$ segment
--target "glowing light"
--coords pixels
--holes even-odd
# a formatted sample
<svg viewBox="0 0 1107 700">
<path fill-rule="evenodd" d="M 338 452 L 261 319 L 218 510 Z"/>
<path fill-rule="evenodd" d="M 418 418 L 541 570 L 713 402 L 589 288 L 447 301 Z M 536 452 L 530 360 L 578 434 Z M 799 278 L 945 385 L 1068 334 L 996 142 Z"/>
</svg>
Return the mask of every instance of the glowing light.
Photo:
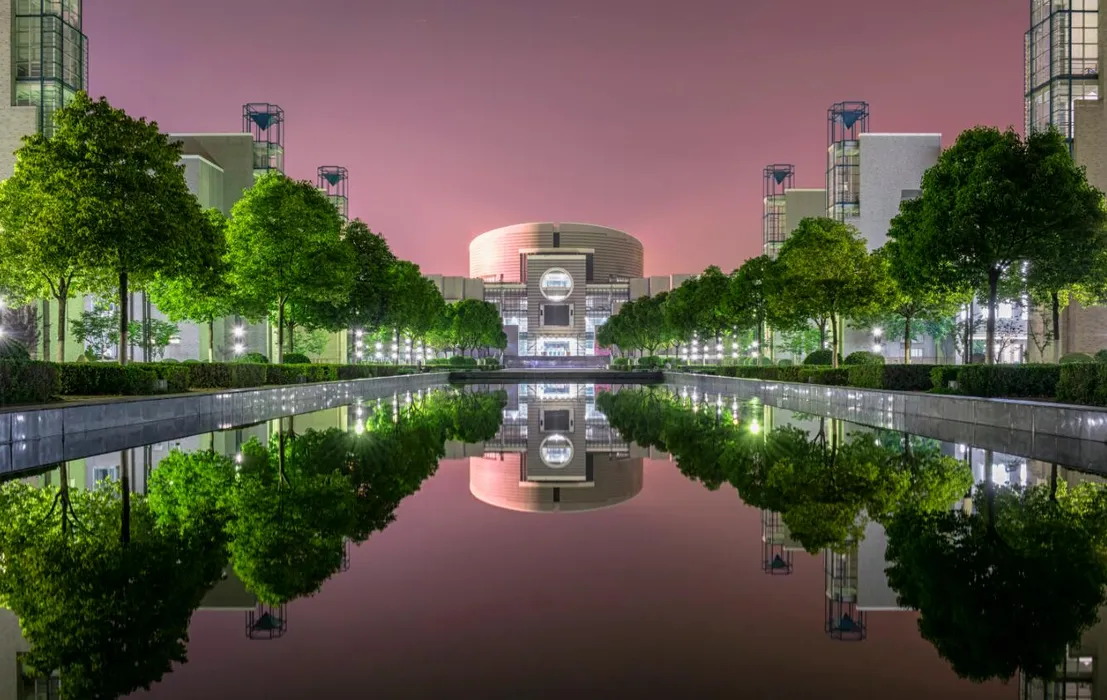
<svg viewBox="0 0 1107 700">
<path fill-rule="evenodd" d="M 759 434 L 761 431 L 761 427 L 758 421 L 756 420 L 752 420 L 749 426 L 749 430 L 751 434 Z"/>
<path fill-rule="evenodd" d="M 238 452 L 235 456 L 235 461 L 238 465 L 243 463 L 243 454 Z"/>
<path fill-rule="evenodd" d="M 236 343 L 234 346 L 234 353 L 237 355 L 242 354 L 245 350 L 245 346 L 241 343 Z"/>
<path fill-rule="evenodd" d="M 872 334 L 876 337 L 880 338 L 883 332 L 882 328 L 877 327 L 872 329 Z"/>
<path fill-rule="evenodd" d="M 378 351 L 382 350 L 383 346 L 382 342 L 377 341 L 375 345 L 375 349 Z"/>
<path fill-rule="evenodd" d="M 354 431 L 356 435 L 360 436 L 364 434 L 365 430 L 365 426 L 364 421 L 359 419 L 355 422 Z"/>
<path fill-rule="evenodd" d="M 236 326 L 233 331 L 234 337 L 239 338 L 243 337 L 245 333 L 245 329 L 240 326 Z"/>
<path fill-rule="evenodd" d="M 880 353 L 882 350 L 882 346 L 878 343 L 873 345 L 872 350 L 875 353 Z"/>
</svg>

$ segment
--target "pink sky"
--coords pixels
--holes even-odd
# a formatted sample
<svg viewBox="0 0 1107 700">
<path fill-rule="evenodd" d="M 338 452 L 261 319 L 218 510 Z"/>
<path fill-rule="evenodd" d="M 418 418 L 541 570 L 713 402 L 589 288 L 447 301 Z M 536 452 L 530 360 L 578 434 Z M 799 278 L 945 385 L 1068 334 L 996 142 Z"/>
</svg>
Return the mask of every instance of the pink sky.
<svg viewBox="0 0 1107 700">
<path fill-rule="evenodd" d="M 91 41 L 91 92 L 134 114 L 156 119 L 167 131 L 239 132 L 243 102 L 276 102 L 286 111 L 286 169 L 293 177 L 314 179 L 319 165 L 345 165 L 350 171 L 351 213 L 386 235 L 396 253 L 420 264 L 427 273 L 467 274 L 467 241 L 486 229 L 528 221 L 579 221 L 616 227 L 639 237 L 646 247 L 646 274 L 698 271 L 713 263 L 729 271 L 761 250 L 761 168 L 773 162 L 795 163 L 798 187 L 821 187 L 825 178 L 826 110 L 834 101 L 868 100 L 873 131 L 942 132 L 947 143 L 961 130 L 977 124 L 1022 126 L 1023 34 L 1029 19 L 1026 3 L 1007 0 L 932 0 L 928 2 L 764 0 L 200 0 L 184 2 L 112 1 L 85 3 L 85 30 Z"/>
</svg>

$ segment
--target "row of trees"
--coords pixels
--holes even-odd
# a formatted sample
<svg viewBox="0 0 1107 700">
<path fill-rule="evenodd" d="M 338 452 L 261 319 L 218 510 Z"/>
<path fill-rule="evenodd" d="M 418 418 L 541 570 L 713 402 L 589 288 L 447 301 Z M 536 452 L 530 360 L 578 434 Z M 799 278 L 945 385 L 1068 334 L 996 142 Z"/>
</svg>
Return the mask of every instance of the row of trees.
<svg viewBox="0 0 1107 700">
<path fill-rule="evenodd" d="M 56 127 L 49 138 L 41 134 L 26 137 L 17 155 L 14 175 L 0 184 L 0 293 L 16 304 L 45 298 L 56 302 L 57 359 L 64 362 L 68 300 L 87 294 L 112 299 L 115 307 L 107 314 L 117 326 L 107 339 L 119 347 L 119 362 L 126 364 L 133 327 L 128 303 L 131 291 L 142 290 L 171 321 L 204 324 L 209 328 L 209 359 L 214 359 L 214 323 L 220 318 L 239 316 L 253 322 L 269 319 L 277 330 L 276 359 L 295 349 L 295 330 L 390 329 L 421 340 L 433 336 L 443 347 L 472 348 L 475 341 L 503 348 L 486 319 L 494 310 L 467 305 L 449 312 L 437 287 L 413 263 L 396 258 L 384 239 L 359 220 L 345 222 L 325 195 L 310 182 L 293 180 L 276 171 L 259 178 L 234 206 L 229 220 L 217 209 L 203 211 L 185 183 L 180 145 L 159 131 L 157 123 L 131 117 L 102 99 L 94 101 L 82 93 L 55 114 Z"/>
<path fill-rule="evenodd" d="M 282 430 L 266 444 L 254 440 L 244 446 L 241 465 L 215 452 L 172 453 L 152 472 L 147 495 L 130 495 L 126 469 L 121 470 L 124 482 L 87 490 L 71 489 L 64 464 L 58 486 L 38 489 L 20 481 L 0 485 L 0 604 L 16 613 L 30 649 L 22 664 L 36 674 L 59 673 L 61 698 L 118 698 L 158 681 L 177 663 L 186 663 L 187 631 L 192 614 L 228 565 L 259 600 L 274 607 L 314 592 L 341 568 L 347 541 L 362 542 L 394 521 L 396 507 L 435 471 L 447 439 L 479 442 L 491 439 L 499 428 L 505 398 L 500 394 L 436 393 L 415 402 L 395 418 L 389 408 L 372 415 L 360 435 L 341 430 L 295 432 Z"/>
<path fill-rule="evenodd" d="M 986 482 L 974 486 L 970 466 L 941 454 L 938 442 L 885 431 L 845 437 L 821 420 L 814 436 L 790 426 L 768 430 L 759 424 L 761 406 L 741 405 L 736 413 L 713 404 L 696 405 L 664 391 L 624 390 L 599 395 L 597 402 L 611 423 L 625 438 L 669 452 L 684 474 L 712 489 L 731 484 L 748 505 L 778 513 L 794 539 L 812 554 L 821 550 L 851 551 L 863 537 L 868 519 L 883 524 L 888 536 L 886 574 L 901 606 L 919 611 L 918 629 L 960 676 L 977 681 L 1011 678 L 1020 671 L 1034 678 L 1054 679 L 1068 651 L 1096 621 L 1098 610 L 1107 600 L 1107 488 L 1088 481 L 1070 489 L 1053 468 L 1051 481 L 1030 487 L 998 486 L 990 480 L 991 464 L 986 465 Z M 972 507 L 951 508 L 970 494 Z"/>
<path fill-rule="evenodd" d="M 714 266 L 669 293 L 627 302 L 599 333 L 601 345 L 651 352 L 687 342 L 739 334 L 755 336 L 762 351 L 773 330 L 785 332 L 787 345 L 809 328 L 818 330 L 820 347 L 830 347 L 836 365 L 846 322 L 858 328 L 881 328 L 889 339 L 902 339 L 904 362 L 910 362 L 910 343 L 924 333 L 941 340 L 955 332 L 954 316 L 968 306 L 958 333 L 966 357 L 977 322 L 971 308 L 977 298 L 983 301 L 986 332 L 984 362 L 996 362 L 998 304 L 1004 300 L 1046 309 L 1046 345 L 1052 344 L 1055 361 L 1060 355 L 1061 313 L 1070 302 L 1099 303 L 1107 296 L 1107 220 L 1103 193 L 1091 186 L 1072 158 L 1063 137 L 1053 129 L 1022 139 L 1015 131 L 981 127 L 965 131 L 924 175 L 920 197 L 903 202 L 888 231 L 888 243 L 871 253 L 857 229 L 829 218 L 804 218 L 792 232 L 775 260 L 765 256 L 750 259 L 728 276 Z"/>
</svg>

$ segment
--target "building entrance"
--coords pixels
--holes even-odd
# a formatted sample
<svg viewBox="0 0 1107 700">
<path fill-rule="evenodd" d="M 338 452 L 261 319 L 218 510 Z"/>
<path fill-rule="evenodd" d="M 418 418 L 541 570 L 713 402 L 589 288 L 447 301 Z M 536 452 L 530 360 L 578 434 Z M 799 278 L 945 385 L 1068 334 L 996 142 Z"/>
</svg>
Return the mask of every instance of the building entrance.
<svg viewBox="0 0 1107 700">
<path fill-rule="evenodd" d="M 537 355 L 549 357 L 563 357 L 570 356 L 575 354 L 575 341 L 571 339 L 557 338 L 539 338 Z"/>
</svg>

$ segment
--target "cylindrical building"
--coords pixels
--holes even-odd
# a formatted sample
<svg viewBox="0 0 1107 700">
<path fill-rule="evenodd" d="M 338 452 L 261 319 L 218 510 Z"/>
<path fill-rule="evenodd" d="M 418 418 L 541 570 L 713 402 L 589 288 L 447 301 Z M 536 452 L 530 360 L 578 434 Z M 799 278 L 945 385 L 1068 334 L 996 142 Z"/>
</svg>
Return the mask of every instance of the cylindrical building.
<svg viewBox="0 0 1107 700">
<path fill-rule="evenodd" d="M 603 226 L 577 223 L 525 223 L 499 228 L 484 233 L 471 240 L 469 251 L 469 276 L 489 282 L 524 282 L 526 277 L 525 265 L 527 253 L 562 249 L 566 252 L 579 251 L 591 257 L 591 275 L 587 282 L 604 283 L 643 277 L 643 247 L 640 241 L 624 232 Z"/>
</svg>

